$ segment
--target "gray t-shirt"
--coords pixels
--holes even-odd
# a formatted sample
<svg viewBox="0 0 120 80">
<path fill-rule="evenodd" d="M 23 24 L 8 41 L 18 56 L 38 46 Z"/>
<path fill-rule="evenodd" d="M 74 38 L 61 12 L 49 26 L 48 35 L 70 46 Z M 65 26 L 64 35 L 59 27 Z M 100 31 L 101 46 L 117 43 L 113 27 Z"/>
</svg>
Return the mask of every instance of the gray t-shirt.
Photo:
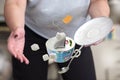
<svg viewBox="0 0 120 80">
<path fill-rule="evenodd" d="M 26 21 L 26 25 L 35 32 L 40 35 L 46 38 L 49 38 L 55 36 L 57 32 L 65 32 L 67 36 L 71 37 L 72 38 L 73 38 L 75 31 L 84 23 L 85 23 L 87 18 L 89 5 L 90 4 L 90 0 L 61 0 L 63 1 L 59 0 L 28 0 L 28 2 L 26 10 L 26 15 L 25 19 Z"/>
</svg>

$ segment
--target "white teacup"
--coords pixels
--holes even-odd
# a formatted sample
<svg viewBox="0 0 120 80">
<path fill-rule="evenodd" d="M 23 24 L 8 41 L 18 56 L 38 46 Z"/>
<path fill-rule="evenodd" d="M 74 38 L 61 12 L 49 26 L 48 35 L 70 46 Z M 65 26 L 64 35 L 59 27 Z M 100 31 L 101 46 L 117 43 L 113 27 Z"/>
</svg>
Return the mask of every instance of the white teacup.
<svg viewBox="0 0 120 80">
<path fill-rule="evenodd" d="M 59 63 L 63 63 L 69 60 L 71 57 L 75 47 L 75 43 L 74 40 L 68 37 L 66 37 L 65 46 L 64 48 L 60 48 L 56 49 L 54 47 L 54 37 L 49 39 L 48 40 L 46 43 L 47 52 L 48 52 L 50 60 L 51 59 L 53 59 L 53 61 Z"/>
</svg>

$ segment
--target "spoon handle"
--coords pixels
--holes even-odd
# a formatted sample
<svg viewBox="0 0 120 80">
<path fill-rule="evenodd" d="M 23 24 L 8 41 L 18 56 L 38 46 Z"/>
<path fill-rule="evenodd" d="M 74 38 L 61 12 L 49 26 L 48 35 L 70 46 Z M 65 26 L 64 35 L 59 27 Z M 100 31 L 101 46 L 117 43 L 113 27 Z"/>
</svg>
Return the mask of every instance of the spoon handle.
<svg viewBox="0 0 120 80">
<path fill-rule="evenodd" d="M 80 48 L 75 50 L 73 53 L 74 55 L 72 55 L 71 59 L 67 66 L 68 68 L 75 57 L 76 58 L 80 56 L 81 54 L 81 50 L 83 47 L 82 45 Z M 75 53 L 76 54 L 74 54 L 74 53 Z"/>
</svg>

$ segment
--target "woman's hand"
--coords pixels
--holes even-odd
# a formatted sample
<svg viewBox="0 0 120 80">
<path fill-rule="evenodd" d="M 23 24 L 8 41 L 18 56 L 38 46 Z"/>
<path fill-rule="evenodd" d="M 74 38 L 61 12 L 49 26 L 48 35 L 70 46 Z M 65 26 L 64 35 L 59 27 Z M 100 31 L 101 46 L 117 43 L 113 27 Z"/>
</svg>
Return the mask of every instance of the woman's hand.
<svg viewBox="0 0 120 80">
<path fill-rule="evenodd" d="M 92 46 L 92 45 L 95 46 L 101 43 L 106 39 L 104 38 L 102 39 L 101 39 L 92 44 L 86 45 L 85 46 L 85 47 Z M 115 27 L 113 26 L 110 32 L 113 32 Z"/>
<path fill-rule="evenodd" d="M 24 28 L 18 28 L 13 31 L 11 33 L 8 39 L 8 51 L 16 58 L 22 62 L 20 63 L 26 62 L 24 63 L 29 64 L 29 60 L 25 57 L 23 53 L 25 42 L 25 33 Z"/>
<path fill-rule="evenodd" d="M 102 40 L 99 40 L 92 44 L 86 45 L 84 45 L 84 47 L 93 46 L 95 46 L 103 42 L 104 40 L 105 39 L 100 39 Z"/>
</svg>

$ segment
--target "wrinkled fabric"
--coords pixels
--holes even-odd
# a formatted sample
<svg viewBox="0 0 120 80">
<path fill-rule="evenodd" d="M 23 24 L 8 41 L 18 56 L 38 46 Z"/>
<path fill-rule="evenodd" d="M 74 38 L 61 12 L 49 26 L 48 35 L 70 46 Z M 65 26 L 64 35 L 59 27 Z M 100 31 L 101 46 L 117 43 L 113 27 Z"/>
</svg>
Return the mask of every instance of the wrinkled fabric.
<svg viewBox="0 0 120 80">
<path fill-rule="evenodd" d="M 71 37 L 72 39 L 74 36 L 74 34 L 77 29 L 84 23 L 86 22 L 86 20 L 88 13 L 87 14 L 90 2 L 90 0 L 61 0 L 63 1 L 59 0 L 28 0 L 28 1 L 25 20 L 26 20 L 26 25 L 35 32 L 40 35 L 46 38 L 49 38 L 55 36 L 57 32 L 65 32 L 67 36 Z M 66 16 L 70 16 L 71 17 L 71 21 L 68 23 L 67 24 L 63 22 L 63 21 Z"/>
</svg>

